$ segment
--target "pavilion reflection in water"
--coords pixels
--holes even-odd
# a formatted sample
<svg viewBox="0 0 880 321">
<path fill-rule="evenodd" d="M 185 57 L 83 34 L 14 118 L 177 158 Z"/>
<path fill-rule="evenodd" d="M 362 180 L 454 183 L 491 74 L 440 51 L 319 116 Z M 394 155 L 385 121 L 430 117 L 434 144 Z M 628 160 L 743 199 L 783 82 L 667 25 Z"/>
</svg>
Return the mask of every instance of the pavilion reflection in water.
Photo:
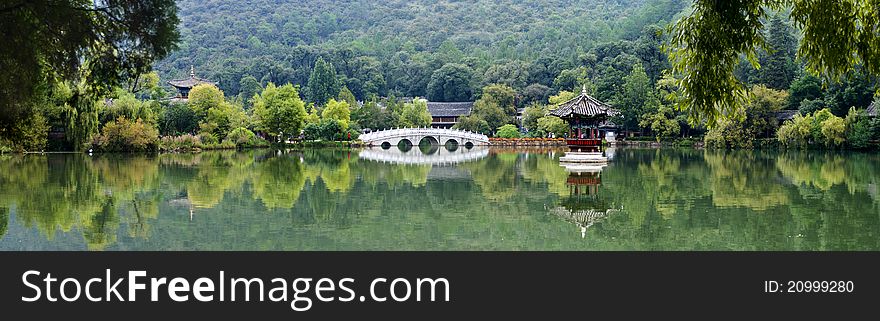
<svg viewBox="0 0 880 321">
<path fill-rule="evenodd" d="M 560 163 L 569 173 L 566 182 L 569 192 L 568 196 L 563 197 L 557 207 L 551 209 L 550 212 L 566 221 L 576 225 L 580 228 L 581 237 L 585 239 L 587 229 L 611 215 L 620 211 L 606 201 L 600 192 L 602 170 L 607 165 L 588 165 L 565 163 Z"/>
</svg>

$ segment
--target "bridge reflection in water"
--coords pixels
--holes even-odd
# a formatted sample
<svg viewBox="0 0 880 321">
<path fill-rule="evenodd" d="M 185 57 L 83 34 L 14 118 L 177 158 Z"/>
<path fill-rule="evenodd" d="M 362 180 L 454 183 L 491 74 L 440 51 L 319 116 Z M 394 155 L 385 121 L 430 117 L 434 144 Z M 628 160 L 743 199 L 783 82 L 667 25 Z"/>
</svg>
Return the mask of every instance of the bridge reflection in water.
<svg viewBox="0 0 880 321">
<path fill-rule="evenodd" d="M 580 230 L 581 237 L 585 239 L 587 230 L 595 224 L 620 211 L 606 201 L 600 192 L 600 187 L 602 182 L 601 175 L 605 165 L 587 165 L 562 163 L 561 166 L 565 167 L 569 174 L 566 180 L 566 185 L 569 190 L 569 195 L 562 198 L 558 206 L 550 209 L 550 213 L 570 223 L 577 225 Z M 613 158 L 613 151 L 609 157 Z"/>
<path fill-rule="evenodd" d="M 363 149 L 359 155 L 360 159 L 385 163 L 409 165 L 438 165 L 443 166 L 479 160 L 485 158 L 489 155 L 489 148 L 484 146 L 475 146 L 472 148 L 449 148 L 446 146 L 439 146 L 433 145 L 429 149 L 425 150 L 418 148 L 405 149 L 405 150 L 395 147 L 387 148 L 380 148 L 376 147 Z"/>
</svg>

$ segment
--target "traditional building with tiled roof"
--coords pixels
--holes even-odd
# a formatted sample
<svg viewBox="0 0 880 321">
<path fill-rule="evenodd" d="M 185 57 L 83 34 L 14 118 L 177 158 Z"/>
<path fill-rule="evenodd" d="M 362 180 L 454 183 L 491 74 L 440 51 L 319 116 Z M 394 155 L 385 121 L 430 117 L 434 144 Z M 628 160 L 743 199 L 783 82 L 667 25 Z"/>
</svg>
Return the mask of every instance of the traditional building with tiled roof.
<svg viewBox="0 0 880 321">
<path fill-rule="evenodd" d="M 177 100 L 187 100 L 188 98 L 189 91 L 194 87 L 201 84 L 207 84 L 216 85 L 216 83 L 212 81 L 206 79 L 195 77 L 194 66 L 191 66 L 190 77 L 186 79 L 180 79 L 168 81 L 168 85 L 169 84 L 174 87 L 178 90 L 178 95 L 172 99 Z"/>
<path fill-rule="evenodd" d="M 474 102 L 427 102 L 427 108 L 432 117 L 431 126 L 439 128 L 449 128 L 458 123 L 460 117 L 466 116 L 471 114 L 473 108 Z"/>
<path fill-rule="evenodd" d="M 567 122 L 571 128 L 567 139 L 569 146 L 597 146 L 601 145 L 602 138 L 610 141 L 614 140 L 614 124 L 608 120 L 610 117 L 618 115 L 618 111 L 607 104 L 587 95 L 585 85 L 581 94 L 574 98 L 561 104 L 555 109 L 550 111 L 550 115 L 559 117 Z"/>
</svg>

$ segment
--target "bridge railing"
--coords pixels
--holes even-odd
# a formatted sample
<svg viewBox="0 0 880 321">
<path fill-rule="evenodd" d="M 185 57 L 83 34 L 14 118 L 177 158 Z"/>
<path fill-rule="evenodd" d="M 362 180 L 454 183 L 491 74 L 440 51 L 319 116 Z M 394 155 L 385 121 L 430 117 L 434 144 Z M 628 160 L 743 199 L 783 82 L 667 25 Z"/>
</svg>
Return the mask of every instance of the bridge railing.
<svg viewBox="0 0 880 321">
<path fill-rule="evenodd" d="M 394 128 L 376 131 L 369 133 L 360 135 L 361 140 L 366 141 L 380 138 L 411 135 L 428 135 L 432 136 L 439 135 L 453 136 L 481 141 L 488 140 L 487 136 L 469 131 L 454 129 L 447 129 L 427 127 L 421 128 Z"/>
</svg>

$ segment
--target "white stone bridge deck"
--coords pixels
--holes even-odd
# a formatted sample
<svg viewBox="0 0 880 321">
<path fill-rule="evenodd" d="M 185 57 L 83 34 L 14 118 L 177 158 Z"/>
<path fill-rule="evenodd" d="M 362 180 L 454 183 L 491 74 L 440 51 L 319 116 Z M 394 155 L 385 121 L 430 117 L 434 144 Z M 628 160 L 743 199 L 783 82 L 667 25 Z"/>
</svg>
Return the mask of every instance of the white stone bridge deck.
<svg viewBox="0 0 880 321">
<path fill-rule="evenodd" d="M 428 139 L 435 143 L 442 145 L 453 142 L 459 145 L 467 146 L 488 145 L 489 141 L 488 136 L 467 131 L 453 129 L 431 128 L 395 128 L 397 129 L 382 130 L 360 135 L 359 139 L 369 146 L 378 146 L 386 144 L 393 146 L 398 144 L 403 141 L 408 141 L 411 145 L 416 145 L 424 139 Z"/>
</svg>

